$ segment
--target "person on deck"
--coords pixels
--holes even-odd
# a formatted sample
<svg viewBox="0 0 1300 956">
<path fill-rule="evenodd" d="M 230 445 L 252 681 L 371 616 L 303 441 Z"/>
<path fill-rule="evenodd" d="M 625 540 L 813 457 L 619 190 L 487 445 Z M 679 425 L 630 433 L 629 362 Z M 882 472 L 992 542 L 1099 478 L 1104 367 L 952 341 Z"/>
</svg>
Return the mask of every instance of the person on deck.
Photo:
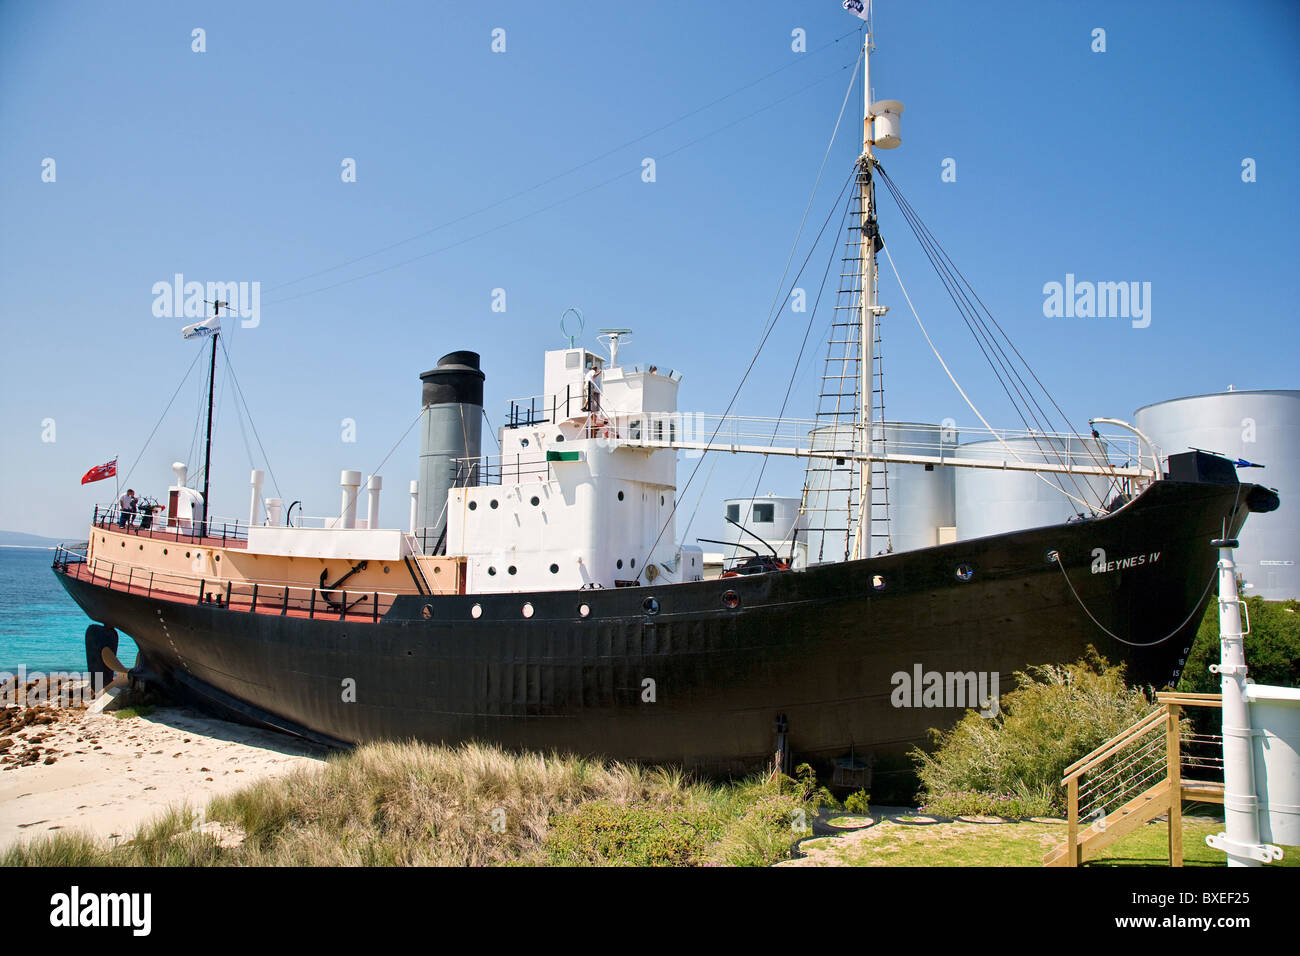
<svg viewBox="0 0 1300 956">
<path fill-rule="evenodd" d="M 137 499 L 133 489 L 129 489 L 119 498 L 118 505 L 119 511 L 118 526 L 121 528 L 127 527 L 133 520 L 137 505 Z"/>
<path fill-rule="evenodd" d="M 585 410 L 593 414 L 598 413 L 600 409 L 600 396 L 601 390 L 599 382 L 600 369 L 594 366 L 587 371 L 585 378 L 587 390 L 587 405 Z"/>
</svg>

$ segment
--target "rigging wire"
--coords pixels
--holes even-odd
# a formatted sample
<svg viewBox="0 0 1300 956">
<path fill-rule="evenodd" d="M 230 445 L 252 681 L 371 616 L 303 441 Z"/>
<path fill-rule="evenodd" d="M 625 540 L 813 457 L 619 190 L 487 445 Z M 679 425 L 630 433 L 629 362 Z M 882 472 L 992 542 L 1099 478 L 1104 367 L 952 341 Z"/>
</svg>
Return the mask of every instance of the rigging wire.
<svg viewBox="0 0 1300 956">
<path fill-rule="evenodd" d="M 1005 356 L 980 320 L 964 291 L 956 281 L 945 254 L 911 207 L 881 169 L 881 174 L 931 263 L 998 382 L 1044 461 L 1050 460 L 1048 455 L 1034 430 L 1049 432 L 1054 430 L 1035 415 L 1020 384 L 1016 382 Z M 1048 447 L 1063 466 L 1066 462 L 1049 441 Z M 1076 478 L 1069 476 L 1080 497 L 1085 494 Z M 1065 494 L 1064 484 L 1058 476 L 1052 482 Z M 1092 506 L 1086 502 L 1082 502 L 1091 512 Z M 1026 416 L 1034 421 L 1032 427 Z M 1077 502 L 1082 498 L 1070 496 Z"/>
<path fill-rule="evenodd" d="M 831 252 L 808 321 L 777 418 L 778 424 L 774 427 L 771 442 L 775 444 L 780 422 L 783 418 L 796 382 L 816 316 L 830 273 L 830 268 L 834 264 L 838 248 L 838 242 L 831 244 Z M 766 455 L 762 457 L 762 465 L 755 483 L 751 499 L 757 496 L 769 459 Z M 852 203 L 847 202 L 836 237 L 844 232 L 845 226 Z M 742 523 L 743 530 L 747 521 Z"/>
<path fill-rule="evenodd" d="M 203 349 L 197 351 L 194 359 L 172 395 L 133 463 L 119 483 L 125 483 L 130 477 L 166 416 L 171 407 L 193 370 L 195 365 L 203 353 Z"/>
<path fill-rule="evenodd" d="M 958 282 L 956 267 L 885 171 L 878 167 L 887 186 L 953 302 L 990 368 L 994 374 L 1044 461 L 1055 457 L 1062 466 L 1069 466 L 1065 456 L 1049 435 L 1044 437 L 1048 445 L 1045 450 L 1037 432 L 1053 432 L 1057 429 L 1007 354 L 979 314 L 971 300 L 973 292 L 964 276 Z M 1104 497 L 1086 481 L 1081 483 L 1077 475 L 1067 472 L 1053 480 L 1043 479 L 1094 514 L 1105 506 Z M 1103 465 L 1085 440 L 1082 446 L 1097 465 Z M 1070 481 L 1078 495 L 1071 495 L 1065 488 L 1063 478 Z M 998 326 L 1003 338 L 1010 342 L 1004 331 Z M 1028 368 L 1028 363 L 1016 352 L 1022 363 Z M 1064 425 L 1073 432 L 1067 417 Z"/>
<path fill-rule="evenodd" d="M 274 472 L 250 411 L 232 364 L 224 341 L 222 341 L 222 349 L 226 357 L 226 364 L 234 385 L 234 392 L 238 401 L 236 408 L 237 415 L 241 404 L 248 418 L 249 424 L 275 489 L 278 497 L 283 497 Z"/>
<path fill-rule="evenodd" d="M 959 290 L 970 308 L 970 314 L 985 332 L 990 342 L 998 342 L 971 302 L 976 303 L 1011 350 L 1042 393 L 1060 415 L 1065 427 L 1059 430 L 1077 435 L 1080 434 L 1059 404 L 977 293 L 973 286 L 952 260 L 885 171 L 881 169 L 882 177 L 891 188 L 891 193 L 911 212 L 911 220 L 924 233 L 933 249 L 940 255 L 950 276 L 955 276 L 954 283 L 960 280 Z M 1038 401 L 1032 390 L 1010 358 L 998 343 L 998 350 L 1009 366 L 1013 368 L 1017 379 L 1023 387 L 1023 394 L 1030 398 L 1051 431 L 1057 430 L 1049 414 Z M 1081 443 L 1083 449 L 1097 466 L 1103 467 L 1107 464 L 1085 440 Z M 1058 459 L 1064 464 L 1064 459 L 1058 452 Z M 1104 507 L 1104 500 L 1099 503 Z"/>
<path fill-rule="evenodd" d="M 579 171 L 728 100 L 778 74 L 795 66 L 805 63 L 859 31 L 854 28 L 782 66 L 767 73 L 701 106 L 695 108 L 649 131 L 608 150 L 592 158 L 480 208 L 373 251 L 277 285 L 266 291 L 273 292 L 312 278 L 352 265 L 419 239 L 503 205 L 546 186 Z"/>
<path fill-rule="evenodd" d="M 731 397 L 709 440 L 709 445 L 715 441 L 747 380 L 752 372 L 784 308 L 784 302 L 788 300 L 790 291 L 778 300 L 782 303 L 781 308 L 770 320 L 747 367 Z M 846 180 L 818 234 L 793 281 L 797 283 L 814 251 L 820 244 L 820 240 L 846 190 L 855 177 L 851 174 Z M 677 510 L 677 499 L 674 504 L 642 563 L 643 567 L 648 562 Z M 703 455 L 697 462 L 682 490 L 683 494 L 687 490 L 698 472 L 703 460 Z"/>
<path fill-rule="evenodd" d="M 1002 438 L 983 416 L 961 386 L 938 350 L 921 320 L 908 294 L 890 254 L 888 244 L 884 244 L 882 248 L 913 316 L 927 343 L 952 383 L 968 406 L 994 438 L 1019 462 L 1026 463 Z M 1040 472 L 1032 472 L 1039 478 L 1071 499 L 1087 506 L 1087 502 L 1083 502 L 1071 495 L 1057 484 L 1047 480 Z"/>
</svg>

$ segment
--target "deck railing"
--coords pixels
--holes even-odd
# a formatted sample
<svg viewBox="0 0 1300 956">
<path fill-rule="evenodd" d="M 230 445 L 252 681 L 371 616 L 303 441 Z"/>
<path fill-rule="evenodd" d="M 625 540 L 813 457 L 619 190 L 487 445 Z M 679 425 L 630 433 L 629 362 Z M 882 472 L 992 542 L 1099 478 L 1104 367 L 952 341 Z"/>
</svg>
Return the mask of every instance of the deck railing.
<svg viewBox="0 0 1300 956">
<path fill-rule="evenodd" d="M 84 554 L 62 545 L 55 549 L 54 568 L 79 579 L 101 581 L 112 589 L 167 600 L 210 605 L 231 610 L 282 615 L 304 615 L 313 619 L 369 619 L 375 622 L 400 594 L 395 592 L 307 587 L 283 583 L 236 581 L 135 566 L 97 557 L 90 559 Z"/>
</svg>

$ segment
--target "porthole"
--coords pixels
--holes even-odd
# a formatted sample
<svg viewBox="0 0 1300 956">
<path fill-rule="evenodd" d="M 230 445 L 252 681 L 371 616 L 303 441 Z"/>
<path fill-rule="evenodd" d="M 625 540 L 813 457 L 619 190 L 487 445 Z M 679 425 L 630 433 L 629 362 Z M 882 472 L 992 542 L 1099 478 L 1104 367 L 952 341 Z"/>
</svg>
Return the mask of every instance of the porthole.
<svg viewBox="0 0 1300 956">
<path fill-rule="evenodd" d="M 624 492 L 620 490 L 617 494 L 617 498 L 619 501 L 623 501 L 625 496 L 624 497 Z"/>
<path fill-rule="evenodd" d="M 563 434 L 557 434 L 554 439 L 557 442 L 562 442 L 566 439 Z"/>
<path fill-rule="evenodd" d="M 168 549 L 166 548 L 165 547 L 162 551 L 163 555 L 167 555 L 168 553 Z"/>
<path fill-rule="evenodd" d="M 636 566 L 636 562 L 634 557 L 630 562 L 630 567 L 634 570 Z"/>
<path fill-rule="evenodd" d="M 386 574 L 390 573 L 390 569 L 388 566 L 384 566 L 383 569 L 383 573 Z"/>
<path fill-rule="evenodd" d="M 878 591 L 885 589 L 885 578 L 881 575 L 877 574 L 872 577 L 872 588 Z"/>
<path fill-rule="evenodd" d="M 660 603 L 653 597 L 648 597 L 643 602 L 643 609 L 646 614 L 652 616 L 658 614 L 660 609 Z"/>
<path fill-rule="evenodd" d="M 477 509 L 477 502 L 474 500 L 470 500 L 468 504 L 468 509 L 472 511 Z"/>
<path fill-rule="evenodd" d="M 422 614 L 425 619 L 431 619 L 433 615 L 433 610 L 432 605 L 426 604 L 422 610 Z"/>
<path fill-rule="evenodd" d="M 964 582 L 970 581 L 974 575 L 974 571 L 971 565 L 962 563 L 955 568 L 955 575 L 958 580 Z"/>
<path fill-rule="evenodd" d="M 580 617 L 587 618 L 590 614 L 590 606 L 584 603 L 579 605 L 578 610 Z"/>
<path fill-rule="evenodd" d="M 219 561 L 221 560 L 221 556 L 219 554 L 214 556 L 214 561 L 220 562 Z"/>
<path fill-rule="evenodd" d="M 477 619 L 481 618 L 482 613 L 482 609 L 481 605 L 476 603 L 472 606 L 471 610 L 471 614 L 472 618 Z"/>
<path fill-rule="evenodd" d="M 516 566 L 510 565 L 507 570 L 509 575 L 514 575 L 518 572 Z"/>
<path fill-rule="evenodd" d="M 522 438 L 520 442 L 521 447 L 525 448 L 529 447 L 530 442 L 528 438 Z"/>
<path fill-rule="evenodd" d="M 661 506 L 665 506 L 665 498 L 662 494 L 660 497 L 660 502 Z"/>
<path fill-rule="evenodd" d="M 538 496 L 532 496 L 530 500 L 530 504 L 535 507 L 540 504 L 540 500 Z"/>
<path fill-rule="evenodd" d="M 621 558 L 616 561 L 616 568 L 621 570 L 624 562 Z"/>
<path fill-rule="evenodd" d="M 489 576 L 496 576 L 496 571 L 495 567 L 489 566 L 488 571 Z"/>
<path fill-rule="evenodd" d="M 522 608 L 522 615 L 526 618 L 531 618 L 534 613 L 534 606 L 530 603 L 525 603 Z"/>
<path fill-rule="evenodd" d="M 559 566 L 555 563 L 551 564 L 549 569 L 551 574 L 558 574 L 559 570 Z"/>
<path fill-rule="evenodd" d="M 142 544 L 139 545 L 139 550 L 143 551 L 144 549 Z"/>
<path fill-rule="evenodd" d="M 185 555 L 188 560 L 191 556 L 191 553 L 187 551 Z"/>
<path fill-rule="evenodd" d="M 121 541 L 123 542 L 120 542 L 120 546 L 124 548 L 125 546 L 125 541 Z"/>
<path fill-rule="evenodd" d="M 442 574 L 442 565 L 435 565 L 433 569 L 433 574 Z"/>
<path fill-rule="evenodd" d="M 495 499 L 490 500 L 490 509 L 497 509 L 500 503 Z"/>
<path fill-rule="evenodd" d="M 722 596 L 722 602 L 724 606 L 730 609 L 734 609 L 738 608 L 741 602 L 738 594 L 733 590 L 726 590 Z"/>
</svg>

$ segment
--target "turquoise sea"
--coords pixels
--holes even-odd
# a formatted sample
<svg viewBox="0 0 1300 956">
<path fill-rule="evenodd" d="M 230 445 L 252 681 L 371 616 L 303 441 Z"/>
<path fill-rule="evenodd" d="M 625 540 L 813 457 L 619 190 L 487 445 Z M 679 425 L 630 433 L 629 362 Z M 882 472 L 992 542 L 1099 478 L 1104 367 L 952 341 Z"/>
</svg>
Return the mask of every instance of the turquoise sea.
<svg viewBox="0 0 1300 956">
<path fill-rule="evenodd" d="M 0 547 L 0 636 L 0 671 L 16 672 L 18 665 L 25 665 L 28 672 L 75 671 L 86 671 L 84 635 L 90 620 L 69 597 L 51 570 L 53 551 L 44 549 Z M 121 634 L 118 657 L 128 667 L 135 663 L 136 649 L 129 637 Z"/>
</svg>

